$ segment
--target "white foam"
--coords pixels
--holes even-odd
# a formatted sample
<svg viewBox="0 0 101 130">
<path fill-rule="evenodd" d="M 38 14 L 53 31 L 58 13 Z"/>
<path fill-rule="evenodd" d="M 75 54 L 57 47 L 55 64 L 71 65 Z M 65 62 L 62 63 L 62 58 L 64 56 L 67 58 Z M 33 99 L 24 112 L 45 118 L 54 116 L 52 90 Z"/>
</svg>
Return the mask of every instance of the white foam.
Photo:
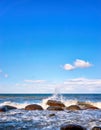
<svg viewBox="0 0 101 130">
<path fill-rule="evenodd" d="M 64 100 L 62 96 L 57 94 L 54 94 L 54 95 L 45 99 L 44 98 L 40 104 L 44 109 L 47 109 L 48 106 L 47 103 L 48 100 L 55 100 L 60 101 L 64 103 Z"/>
<path fill-rule="evenodd" d="M 8 105 L 16 107 L 19 109 L 25 108 L 25 105 L 26 107 L 29 103 L 26 102 L 22 103 L 18 103 L 9 101 L 5 102 L 4 102 L 0 104 L 0 106 Z"/>
<path fill-rule="evenodd" d="M 93 102 L 89 101 L 88 103 L 99 108 L 100 110 L 101 108 L 101 102 Z"/>
<path fill-rule="evenodd" d="M 76 100 L 67 100 L 62 102 L 66 105 L 64 106 L 68 106 L 67 107 L 71 105 L 76 105 L 78 101 Z"/>
<path fill-rule="evenodd" d="M 60 96 L 59 97 L 56 95 L 54 95 L 45 99 L 43 99 L 41 103 L 36 103 L 42 106 L 44 108 L 42 109 L 47 109 L 48 106 L 47 103 L 48 100 L 55 100 L 60 101 L 66 105 L 64 106 L 68 106 L 67 107 L 71 105 L 76 105 L 78 102 L 79 101 L 75 99 L 73 100 L 66 100 L 62 98 L 64 97 Z M 32 102 L 26 102 L 20 103 L 8 101 L 4 101 L 6 102 L 1 103 L 0 106 L 8 105 L 16 107 L 19 109 L 25 108 L 27 105 L 32 104 Z M 101 102 L 95 102 L 89 101 L 85 101 L 85 103 L 87 103 L 97 107 L 100 109 L 101 109 Z M 34 105 L 34 102 L 33 103 Z"/>
</svg>

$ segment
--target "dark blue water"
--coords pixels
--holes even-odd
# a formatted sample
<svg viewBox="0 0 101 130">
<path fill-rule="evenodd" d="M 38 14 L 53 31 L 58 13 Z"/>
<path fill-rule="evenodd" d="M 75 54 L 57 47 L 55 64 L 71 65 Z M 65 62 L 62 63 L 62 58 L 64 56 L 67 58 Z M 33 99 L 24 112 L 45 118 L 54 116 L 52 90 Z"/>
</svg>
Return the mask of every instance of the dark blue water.
<svg viewBox="0 0 101 130">
<path fill-rule="evenodd" d="M 27 101 L 34 102 L 32 101 L 37 102 L 41 102 L 42 100 L 52 96 L 52 94 L 0 94 L 0 103 L 4 102 L 5 101 L 20 102 L 26 102 L 24 101 L 29 102 Z M 68 100 L 72 100 L 85 101 L 100 102 L 101 102 L 101 94 L 61 94 L 63 95 L 58 95 L 61 96 L 63 99 Z"/>
</svg>

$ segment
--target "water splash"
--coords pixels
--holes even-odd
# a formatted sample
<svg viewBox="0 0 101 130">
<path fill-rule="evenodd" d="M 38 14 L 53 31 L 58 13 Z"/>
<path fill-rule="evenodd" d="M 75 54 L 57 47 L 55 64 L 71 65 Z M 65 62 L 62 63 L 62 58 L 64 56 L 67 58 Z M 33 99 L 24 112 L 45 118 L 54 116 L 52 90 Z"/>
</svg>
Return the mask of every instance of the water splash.
<svg viewBox="0 0 101 130">
<path fill-rule="evenodd" d="M 8 105 L 16 107 L 19 109 L 26 108 L 24 107 L 28 105 L 31 104 L 27 102 L 19 103 L 8 101 L 6 103 L 6 101 L 2 103 L 1 102 L 0 107 L 3 106 Z"/>
</svg>

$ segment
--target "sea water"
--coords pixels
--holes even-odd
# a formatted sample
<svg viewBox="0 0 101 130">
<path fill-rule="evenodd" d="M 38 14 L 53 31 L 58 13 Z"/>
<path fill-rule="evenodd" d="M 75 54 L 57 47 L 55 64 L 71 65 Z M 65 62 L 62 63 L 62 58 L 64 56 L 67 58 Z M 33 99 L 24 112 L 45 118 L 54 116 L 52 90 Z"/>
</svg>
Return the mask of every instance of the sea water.
<svg viewBox="0 0 101 130">
<path fill-rule="evenodd" d="M 19 109 L 12 110 L 5 112 L 1 112 L 0 115 L 0 130 L 60 130 L 61 125 L 66 124 L 77 124 L 87 128 L 87 130 L 91 130 L 94 126 L 98 126 L 101 127 L 101 94 L 64 94 L 60 95 L 44 94 L 0 94 L 0 106 L 8 105 L 17 107 Z M 71 111 L 67 110 L 63 111 L 48 111 L 47 108 L 48 107 L 46 103 L 49 99 L 52 99 L 62 101 L 66 106 L 75 105 L 76 105 L 78 101 L 81 102 L 86 102 L 99 108 L 99 110 L 83 110 Z M 32 111 L 28 111 L 24 110 L 25 107 L 30 104 L 37 104 L 41 105 L 44 109 L 43 111 L 37 111 L 39 110 Z M 50 116 L 50 114 L 55 114 L 54 116 Z"/>
</svg>

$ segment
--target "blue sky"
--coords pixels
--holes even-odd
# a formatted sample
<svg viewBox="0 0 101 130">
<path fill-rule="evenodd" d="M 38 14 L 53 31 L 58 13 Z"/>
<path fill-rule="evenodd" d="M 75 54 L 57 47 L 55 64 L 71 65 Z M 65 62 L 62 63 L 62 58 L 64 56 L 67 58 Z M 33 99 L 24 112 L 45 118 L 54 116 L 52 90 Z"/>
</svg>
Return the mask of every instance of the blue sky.
<svg viewBox="0 0 101 130">
<path fill-rule="evenodd" d="M 44 1 L 39 0 L 35 1 L 36 0 L 1 0 L 0 3 L 0 93 L 47 93 L 54 92 L 55 88 L 58 88 L 60 92 L 71 93 L 97 93 L 101 92 L 101 61 L 100 63 L 101 55 L 101 7 L 100 9 L 101 1 L 99 0 L 70 0 L 48 0 L 50 1 L 42 0 Z"/>
</svg>

